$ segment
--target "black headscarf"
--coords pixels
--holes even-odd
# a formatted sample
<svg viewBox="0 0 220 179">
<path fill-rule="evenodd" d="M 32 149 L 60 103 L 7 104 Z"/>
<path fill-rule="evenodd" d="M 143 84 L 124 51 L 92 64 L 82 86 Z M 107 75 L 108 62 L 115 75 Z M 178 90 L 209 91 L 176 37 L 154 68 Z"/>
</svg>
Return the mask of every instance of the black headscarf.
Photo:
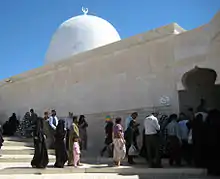
<svg viewBox="0 0 220 179">
<path fill-rule="evenodd" d="M 34 133 L 34 137 L 38 137 L 36 138 L 40 141 L 43 141 L 44 139 L 43 125 L 43 121 L 44 119 L 40 117 L 37 117 L 37 120 L 35 122 Z"/>
<path fill-rule="evenodd" d="M 65 121 L 61 120 L 60 121 L 59 119 L 58 124 L 56 129 L 55 138 L 59 140 L 59 139 L 62 140 L 64 139 L 66 133 L 65 128 Z"/>
</svg>

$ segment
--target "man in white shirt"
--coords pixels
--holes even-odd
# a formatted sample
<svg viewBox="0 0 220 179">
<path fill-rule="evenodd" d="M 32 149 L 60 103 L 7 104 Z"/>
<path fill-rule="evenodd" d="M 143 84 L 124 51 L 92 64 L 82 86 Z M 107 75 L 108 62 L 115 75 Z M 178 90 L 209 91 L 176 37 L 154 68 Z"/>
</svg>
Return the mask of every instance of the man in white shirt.
<svg viewBox="0 0 220 179">
<path fill-rule="evenodd" d="M 52 148 L 53 150 L 54 146 L 54 136 L 56 129 L 56 128 L 58 124 L 58 119 L 56 115 L 56 111 L 54 110 L 52 110 L 51 113 L 51 115 L 49 119 L 50 131 L 52 138 L 50 142 L 50 148 Z"/>
<path fill-rule="evenodd" d="M 58 124 L 58 119 L 56 115 L 56 111 L 54 110 L 52 110 L 51 113 L 51 115 L 49 119 L 49 124 L 51 128 L 55 131 Z"/>
<path fill-rule="evenodd" d="M 158 133 L 160 129 L 160 126 L 157 119 L 154 115 L 154 114 L 149 115 L 151 116 L 146 117 L 144 121 L 145 137 L 145 141 L 147 149 L 147 157 L 149 164 L 149 166 L 154 168 L 155 167 L 161 167 L 161 163 L 159 151 L 159 137 Z"/>
<path fill-rule="evenodd" d="M 170 114 L 170 121 L 171 121 L 166 128 L 167 130 L 168 139 L 170 147 L 170 155 L 169 164 L 172 166 L 175 161 L 176 166 L 177 165 L 181 165 L 181 135 L 179 125 L 177 121 L 178 118 L 176 114 L 172 114 L 171 116 Z"/>
</svg>

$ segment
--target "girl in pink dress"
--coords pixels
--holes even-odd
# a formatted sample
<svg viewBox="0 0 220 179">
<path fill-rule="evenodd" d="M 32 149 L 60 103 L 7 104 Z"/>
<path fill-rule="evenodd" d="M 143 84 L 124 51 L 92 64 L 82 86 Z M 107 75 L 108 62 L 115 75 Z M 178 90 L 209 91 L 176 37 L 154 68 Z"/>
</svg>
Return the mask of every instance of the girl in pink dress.
<svg viewBox="0 0 220 179">
<path fill-rule="evenodd" d="M 79 142 L 79 138 L 75 138 L 74 140 L 73 147 L 73 153 L 74 163 L 74 167 L 77 167 L 77 165 L 80 160 L 80 152 L 81 154 L 80 149 Z"/>
</svg>

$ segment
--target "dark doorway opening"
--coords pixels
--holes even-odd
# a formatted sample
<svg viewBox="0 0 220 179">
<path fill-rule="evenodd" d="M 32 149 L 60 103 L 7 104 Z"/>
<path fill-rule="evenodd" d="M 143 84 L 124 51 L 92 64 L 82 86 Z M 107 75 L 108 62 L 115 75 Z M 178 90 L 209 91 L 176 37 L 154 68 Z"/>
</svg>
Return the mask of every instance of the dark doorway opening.
<svg viewBox="0 0 220 179">
<path fill-rule="evenodd" d="M 207 109 L 219 109 L 220 111 L 220 85 L 215 85 L 215 82 L 217 77 L 217 73 L 212 69 L 195 67 L 195 68 L 185 73 L 182 78 L 182 83 L 185 89 L 186 90 L 182 90 L 178 91 L 179 97 L 179 107 L 181 112 L 183 112 L 187 113 L 187 112 L 189 108 L 193 108 L 195 111 L 198 106 L 199 106 L 201 99 L 204 99 L 206 101 L 206 105 Z"/>
</svg>

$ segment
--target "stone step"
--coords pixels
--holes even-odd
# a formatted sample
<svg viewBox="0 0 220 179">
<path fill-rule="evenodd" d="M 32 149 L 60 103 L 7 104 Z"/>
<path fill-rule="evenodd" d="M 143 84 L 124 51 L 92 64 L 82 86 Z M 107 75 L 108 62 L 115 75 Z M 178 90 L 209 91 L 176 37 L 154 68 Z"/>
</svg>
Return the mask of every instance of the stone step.
<svg viewBox="0 0 220 179">
<path fill-rule="evenodd" d="M 27 174 L 9 175 L 1 175 L 2 178 L 7 179 L 30 179 L 28 178 L 37 179 L 58 179 L 62 178 L 69 179 L 111 179 L 189 179 L 187 178 L 196 179 L 212 179 L 212 177 L 206 176 L 199 176 L 183 175 L 183 176 L 168 174 L 164 175 L 158 174 L 160 175 L 154 174 L 142 174 L 138 175 L 133 174 L 127 175 L 127 174 L 107 173 L 72 173 L 64 174 L 66 173 L 50 174 L 41 174 L 35 173 L 37 174 Z"/>
<path fill-rule="evenodd" d="M 172 178 L 192 178 L 205 177 L 207 172 L 205 169 L 180 168 L 168 168 L 154 169 L 148 168 L 145 166 L 140 165 L 136 166 L 128 166 L 114 167 L 106 165 L 100 164 L 83 164 L 83 166 L 78 168 L 70 167 L 65 166 L 65 167 L 61 169 L 59 168 L 53 168 L 53 163 L 49 164 L 47 169 L 39 169 L 31 168 L 30 163 L 6 163 L 4 164 L 0 164 L 0 177 L 4 175 L 16 175 L 16 177 L 20 174 L 32 174 L 36 175 L 51 174 L 60 174 L 58 175 L 66 174 L 70 174 L 77 173 L 81 174 L 90 173 L 94 175 L 96 175 L 96 173 L 106 173 L 104 174 L 111 173 L 116 173 L 120 175 L 137 175 L 141 176 L 145 175 L 151 178 L 151 177 L 155 178 L 157 175 L 160 179 L 164 175 L 166 179 L 171 177 Z"/>
<path fill-rule="evenodd" d="M 30 142 L 25 142 L 11 141 L 4 141 L 3 146 L 26 146 L 33 147 L 33 141 L 32 143 Z"/>
<path fill-rule="evenodd" d="M 18 153 L 15 153 L 19 151 L 12 151 L 8 150 L 4 151 L 1 151 L 0 164 L 1 162 L 8 163 L 13 163 L 26 162 L 30 162 L 32 159 L 34 154 L 34 150 L 29 151 L 27 148 L 28 151 L 24 150 L 22 152 Z M 106 158 L 100 159 L 95 158 L 97 157 L 92 157 L 88 158 L 87 155 L 82 152 L 82 161 L 88 161 L 98 163 L 105 163 L 112 162 L 112 159 L 104 159 Z M 49 157 L 49 161 L 51 162 L 55 162 L 55 151 L 53 150 L 48 150 Z"/>
<path fill-rule="evenodd" d="M 20 136 L 13 136 L 7 137 L 9 136 L 3 136 L 4 140 L 7 141 L 23 142 L 33 142 L 33 138 L 32 137 L 28 138 Z"/>
<path fill-rule="evenodd" d="M 31 162 L 31 161 L 33 157 L 33 155 L 23 155 L 19 154 L 21 155 L 2 155 L 0 158 L 0 164 L 1 162 L 4 163 L 2 162 L 7 163 L 11 163 L 18 162 L 16 163 L 23 162 Z M 55 160 L 55 156 L 53 155 L 49 155 L 49 160 L 52 162 L 56 161 Z"/>
<path fill-rule="evenodd" d="M 34 153 L 34 148 L 25 146 L 3 146 L 1 150 L 1 154 L 4 155 L 33 155 Z M 55 151 L 53 150 L 48 150 L 48 154 L 51 155 L 55 155 Z"/>
</svg>

